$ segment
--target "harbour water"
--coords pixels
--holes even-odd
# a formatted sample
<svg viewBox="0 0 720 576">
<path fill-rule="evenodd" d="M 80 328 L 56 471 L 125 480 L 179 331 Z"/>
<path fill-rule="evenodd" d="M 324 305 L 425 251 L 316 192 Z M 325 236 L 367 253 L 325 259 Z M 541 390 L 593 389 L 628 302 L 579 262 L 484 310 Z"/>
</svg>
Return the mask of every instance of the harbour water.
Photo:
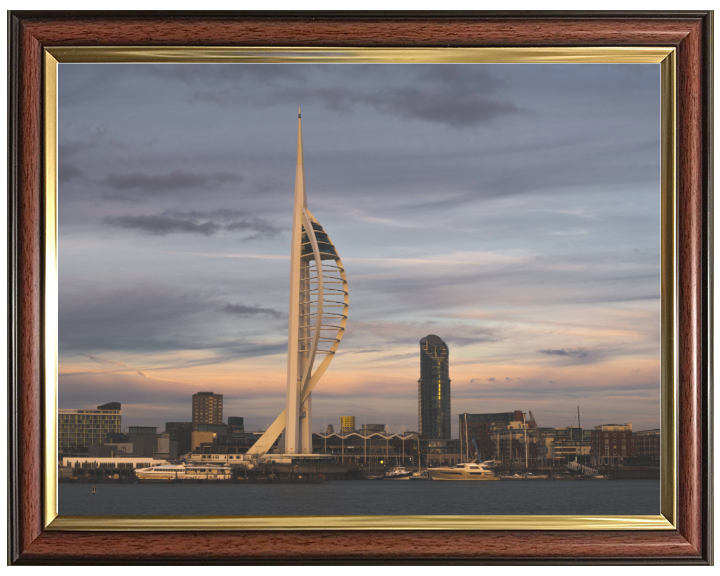
<svg viewBox="0 0 720 576">
<path fill-rule="evenodd" d="M 529 481 L 471 482 L 341 481 L 315 484 L 95 484 L 96 493 L 92 495 L 93 484 L 59 484 L 59 511 L 61 515 L 390 515 L 659 515 L 660 505 L 660 480 L 572 481 L 533 480 Z"/>
</svg>

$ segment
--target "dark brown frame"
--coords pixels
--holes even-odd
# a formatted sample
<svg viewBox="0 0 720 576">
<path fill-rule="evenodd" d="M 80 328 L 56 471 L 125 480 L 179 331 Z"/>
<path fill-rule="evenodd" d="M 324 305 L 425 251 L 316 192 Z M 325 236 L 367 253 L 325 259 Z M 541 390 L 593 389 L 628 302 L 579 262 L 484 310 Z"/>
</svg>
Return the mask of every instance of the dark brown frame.
<svg viewBox="0 0 720 576">
<path fill-rule="evenodd" d="M 689 12 L 647 12 L 371 13 L 33 12 L 9 12 L 9 309 L 9 564 L 78 563 L 331 563 L 386 562 L 421 563 L 653 563 L 712 564 L 711 269 L 712 231 L 712 11 Z M 65 532 L 43 530 L 42 384 L 43 380 L 43 191 L 42 56 L 43 46 L 100 46 L 119 45 L 250 46 L 435 46 L 673 46 L 677 48 L 678 236 L 679 351 L 678 442 L 678 529 L 674 531 L 598 531 L 586 532 L 516 531 L 464 531 L 152 532 Z"/>
</svg>

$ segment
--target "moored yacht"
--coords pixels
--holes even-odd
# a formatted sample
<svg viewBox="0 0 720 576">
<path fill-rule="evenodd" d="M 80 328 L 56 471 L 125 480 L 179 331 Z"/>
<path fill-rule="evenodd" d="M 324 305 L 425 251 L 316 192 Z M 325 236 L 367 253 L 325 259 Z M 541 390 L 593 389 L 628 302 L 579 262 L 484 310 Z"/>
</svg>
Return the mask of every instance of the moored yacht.
<svg viewBox="0 0 720 576">
<path fill-rule="evenodd" d="M 232 471 L 229 467 L 223 466 L 201 465 L 188 465 L 184 464 L 170 464 L 137 469 L 134 471 L 140 481 L 154 481 L 165 482 L 187 480 L 228 480 L 232 479 Z"/>
<path fill-rule="evenodd" d="M 398 466 L 393 469 L 385 474 L 384 479 L 402 479 L 409 478 L 413 474 L 412 471 L 408 471 L 402 466 Z"/>
<path fill-rule="evenodd" d="M 495 476 L 494 472 L 489 466 L 489 462 L 481 463 L 462 463 L 454 466 L 450 466 L 435 468 L 430 468 L 426 471 L 431 480 L 445 480 L 468 481 L 486 481 L 499 480 L 500 478 Z"/>
</svg>

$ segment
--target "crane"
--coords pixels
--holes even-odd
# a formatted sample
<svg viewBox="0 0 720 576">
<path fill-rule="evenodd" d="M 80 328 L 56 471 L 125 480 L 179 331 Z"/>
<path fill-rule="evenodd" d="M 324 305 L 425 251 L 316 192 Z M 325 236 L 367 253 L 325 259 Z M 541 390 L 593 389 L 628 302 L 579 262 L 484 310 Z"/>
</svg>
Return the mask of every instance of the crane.
<svg viewBox="0 0 720 576">
<path fill-rule="evenodd" d="M 532 425 L 532 427 L 536 429 L 538 428 L 537 425 L 536 421 L 531 410 L 529 410 L 530 421 Z"/>
</svg>

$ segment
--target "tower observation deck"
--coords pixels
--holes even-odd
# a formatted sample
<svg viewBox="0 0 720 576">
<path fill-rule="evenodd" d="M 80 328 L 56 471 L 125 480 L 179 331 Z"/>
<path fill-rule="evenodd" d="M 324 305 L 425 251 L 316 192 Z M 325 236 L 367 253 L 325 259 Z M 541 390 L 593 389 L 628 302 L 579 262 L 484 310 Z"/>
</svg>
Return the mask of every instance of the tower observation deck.
<svg viewBox="0 0 720 576">
<path fill-rule="evenodd" d="M 348 315 L 348 285 L 344 267 L 335 247 L 326 231 L 308 209 L 305 186 L 301 118 L 298 114 L 298 141 L 291 249 L 286 408 L 269 427 L 247 454 L 251 456 L 262 456 L 267 453 L 285 429 L 285 454 L 308 454 L 312 452 L 312 405 L 311 392 L 329 366 L 344 334 Z M 315 368 L 317 357 L 323 358 Z"/>
</svg>

